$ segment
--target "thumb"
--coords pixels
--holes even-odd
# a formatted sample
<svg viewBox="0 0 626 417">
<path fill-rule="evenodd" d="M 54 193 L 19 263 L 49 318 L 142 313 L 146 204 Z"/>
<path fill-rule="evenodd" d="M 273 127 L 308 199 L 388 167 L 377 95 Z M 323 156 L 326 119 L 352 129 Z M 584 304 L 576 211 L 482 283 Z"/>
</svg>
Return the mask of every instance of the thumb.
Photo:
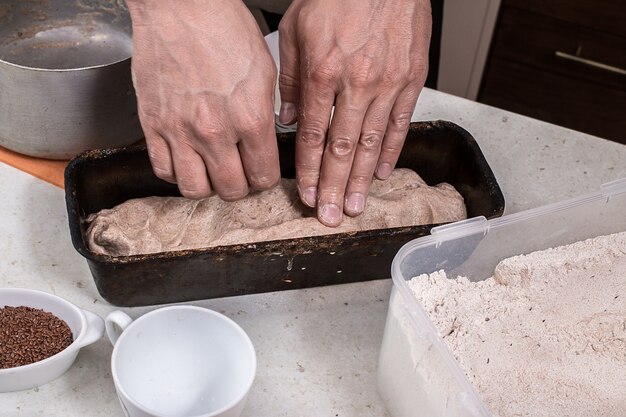
<svg viewBox="0 0 626 417">
<path fill-rule="evenodd" d="M 300 60 L 299 49 L 295 32 L 294 30 L 287 30 L 281 29 L 279 36 L 280 68 L 279 79 L 279 88 L 281 99 L 281 106 L 279 116 L 279 123 L 289 125 L 295 123 L 297 119 L 297 111 L 299 103 L 300 89 Z"/>
</svg>

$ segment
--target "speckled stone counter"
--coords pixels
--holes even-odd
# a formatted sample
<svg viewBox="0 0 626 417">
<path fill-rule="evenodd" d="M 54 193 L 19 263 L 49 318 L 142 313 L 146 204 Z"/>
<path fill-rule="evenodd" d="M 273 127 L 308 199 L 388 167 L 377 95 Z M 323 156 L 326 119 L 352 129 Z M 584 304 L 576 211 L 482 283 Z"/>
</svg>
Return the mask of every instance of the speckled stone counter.
<svg viewBox="0 0 626 417">
<path fill-rule="evenodd" d="M 239 323 L 250 336 L 257 350 L 258 360 L 257 376 L 243 415 L 247 417 L 375 417 L 388 416 L 376 390 L 376 369 L 391 283 L 387 276 L 377 281 L 337 286 L 226 298 L 189 303 L 210 308 L 224 313 Z M 464 127 L 475 137 L 495 173 L 506 199 L 506 213 L 512 213 L 597 190 L 602 183 L 626 176 L 626 146 L 541 122 L 431 90 L 424 90 L 413 120 L 450 120 Z M 99 296 L 85 261 L 73 248 L 70 241 L 63 191 L 4 164 L 0 164 L 0 255 L 0 286 L 33 288 L 54 293 L 103 316 L 115 309 Z M 111 344 L 104 338 L 83 350 L 71 370 L 57 380 L 33 390 L 0 394 L 0 416 L 122 416 L 110 374 Z M 122 309 L 134 318 L 155 307 Z"/>
</svg>

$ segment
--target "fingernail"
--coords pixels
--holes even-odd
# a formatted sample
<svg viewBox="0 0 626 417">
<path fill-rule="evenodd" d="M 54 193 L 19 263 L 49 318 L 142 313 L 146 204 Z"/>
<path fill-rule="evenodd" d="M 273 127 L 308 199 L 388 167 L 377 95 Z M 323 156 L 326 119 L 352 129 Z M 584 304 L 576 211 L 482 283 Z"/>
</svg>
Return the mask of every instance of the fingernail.
<svg viewBox="0 0 626 417">
<path fill-rule="evenodd" d="M 304 202 L 307 206 L 311 207 L 315 207 L 317 203 L 317 188 L 315 187 L 309 187 L 304 190 L 303 197 Z"/>
<path fill-rule="evenodd" d="M 285 102 L 281 104 L 279 115 L 279 122 L 283 124 L 288 125 L 295 123 L 297 115 L 296 106 L 292 103 Z"/>
<path fill-rule="evenodd" d="M 336 226 L 340 224 L 342 218 L 342 214 L 341 210 L 338 205 L 331 203 L 322 206 L 320 212 L 320 218 L 325 225 L 332 226 Z"/>
<path fill-rule="evenodd" d="M 359 193 L 351 193 L 346 200 L 346 207 L 347 211 L 351 214 L 360 214 L 364 209 L 365 198 L 363 194 Z"/>
<path fill-rule="evenodd" d="M 384 163 L 379 165 L 376 172 L 376 176 L 380 179 L 386 179 L 390 176 L 392 169 L 391 165 L 387 163 Z"/>
</svg>

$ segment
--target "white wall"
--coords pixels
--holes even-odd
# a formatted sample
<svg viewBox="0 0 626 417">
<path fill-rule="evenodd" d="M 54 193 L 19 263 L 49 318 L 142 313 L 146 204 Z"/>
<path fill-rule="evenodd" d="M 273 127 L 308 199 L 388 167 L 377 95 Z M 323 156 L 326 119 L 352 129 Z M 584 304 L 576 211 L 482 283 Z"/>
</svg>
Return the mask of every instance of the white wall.
<svg viewBox="0 0 626 417">
<path fill-rule="evenodd" d="M 477 97 L 500 5 L 501 0 L 444 0 L 444 7 L 440 62 L 438 78 L 438 90 L 475 100 Z"/>
</svg>

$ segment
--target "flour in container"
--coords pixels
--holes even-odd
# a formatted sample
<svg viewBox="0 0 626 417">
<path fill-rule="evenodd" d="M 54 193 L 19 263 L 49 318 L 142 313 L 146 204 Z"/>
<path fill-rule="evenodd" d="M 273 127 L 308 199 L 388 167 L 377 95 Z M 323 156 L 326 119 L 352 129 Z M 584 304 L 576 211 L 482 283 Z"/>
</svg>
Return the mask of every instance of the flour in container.
<svg viewBox="0 0 626 417">
<path fill-rule="evenodd" d="M 483 281 L 471 282 L 463 277 L 449 279 L 441 272 L 418 276 L 407 283 L 430 317 L 442 338 L 487 406 L 499 417 L 583 417 L 626 417 L 626 231 L 551 249 L 505 259 L 498 264 L 493 276 Z"/>
</svg>

